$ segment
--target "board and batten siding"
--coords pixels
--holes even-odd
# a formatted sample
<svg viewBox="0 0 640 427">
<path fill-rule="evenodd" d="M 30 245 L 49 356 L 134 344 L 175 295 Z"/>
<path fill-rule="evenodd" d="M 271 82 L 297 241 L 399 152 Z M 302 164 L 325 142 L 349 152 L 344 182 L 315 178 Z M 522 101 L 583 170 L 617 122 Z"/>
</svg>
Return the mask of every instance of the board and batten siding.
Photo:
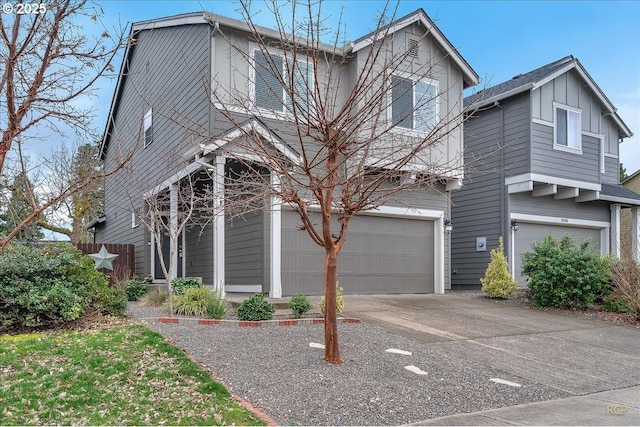
<svg viewBox="0 0 640 427">
<path fill-rule="evenodd" d="M 140 277 L 150 272 L 150 256 L 147 243 L 149 238 L 142 224 L 132 230 L 131 213 L 133 209 L 144 209 L 143 193 L 155 187 L 182 167 L 180 156 L 197 142 L 185 125 L 208 129 L 209 103 L 203 77 L 209 76 L 210 25 L 202 24 L 144 30 L 137 33 L 135 45 L 131 47 L 128 63 L 121 78 L 121 85 L 118 103 L 113 112 L 113 125 L 105 152 L 105 169 L 108 170 L 118 164 L 121 154 L 135 150 L 132 158 L 127 167 L 105 180 L 105 207 L 106 221 L 99 237 L 108 243 L 130 243 L 136 246 L 136 272 Z M 144 114 L 151 108 L 153 112 L 153 142 L 146 147 L 141 134 Z"/>
<path fill-rule="evenodd" d="M 533 159 L 532 172 L 591 182 L 599 182 L 618 183 L 614 173 L 609 171 L 618 167 L 613 165 L 613 158 L 617 162 L 619 138 L 617 126 L 609 116 L 605 114 L 599 101 L 581 81 L 575 70 L 570 71 L 531 91 L 532 118 L 548 124 L 534 123 L 532 135 Z M 578 109 L 581 113 L 581 125 L 582 131 L 592 135 L 582 135 L 582 155 L 553 150 L 554 103 L 565 105 Z M 604 152 L 608 154 L 606 161 L 605 174 L 600 177 L 600 140 L 594 135 L 600 135 L 604 140 Z M 545 168 L 550 171 L 545 174 Z"/>
<path fill-rule="evenodd" d="M 529 97 L 526 93 L 501 101 L 498 106 L 474 113 L 472 118 L 465 123 L 465 150 L 466 178 L 461 189 L 452 192 L 452 220 L 454 227 L 452 234 L 451 267 L 451 286 L 480 285 L 479 279 L 483 276 L 490 259 L 490 250 L 498 246 L 499 236 L 505 236 L 505 248 L 509 242 L 506 235 L 508 228 L 505 177 L 529 172 L 529 144 L 530 124 Z M 477 237 L 486 237 L 486 251 L 476 251 L 476 241 Z"/>
</svg>

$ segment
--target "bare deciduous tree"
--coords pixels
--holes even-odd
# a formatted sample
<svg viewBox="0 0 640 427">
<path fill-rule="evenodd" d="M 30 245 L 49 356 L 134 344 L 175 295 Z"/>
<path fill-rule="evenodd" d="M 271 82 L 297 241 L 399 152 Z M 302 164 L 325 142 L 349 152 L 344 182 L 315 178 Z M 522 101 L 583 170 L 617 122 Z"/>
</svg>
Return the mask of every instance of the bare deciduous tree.
<svg viewBox="0 0 640 427">
<path fill-rule="evenodd" d="M 298 213 L 303 231 L 325 251 L 325 361 L 343 363 L 339 352 L 336 304 L 336 286 L 339 255 L 347 237 L 350 220 L 356 215 L 373 210 L 386 203 L 402 203 L 400 193 L 431 190 L 445 181 L 463 178 L 463 152 L 449 153 L 448 139 L 461 137 L 460 130 L 463 121 L 462 82 L 442 78 L 450 59 L 448 54 L 433 53 L 427 61 L 416 61 L 416 51 L 429 42 L 429 31 L 418 37 L 417 45 L 406 47 L 404 37 L 394 37 L 394 27 L 386 24 L 395 20 L 395 9 L 385 5 L 367 44 L 356 53 L 351 46 L 342 47 L 341 22 L 331 32 L 326 27 L 321 2 L 287 3 L 292 10 L 285 13 L 281 3 L 274 1 L 269 7 L 276 21 L 276 31 L 268 32 L 254 24 L 250 1 L 242 1 L 242 11 L 255 47 L 250 49 L 235 36 L 216 26 L 216 30 L 230 46 L 229 56 L 243 59 L 233 71 L 235 85 L 215 84 L 211 89 L 214 106 L 237 131 L 233 138 L 228 134 L 210 136 L 209 148 L 245 165 L 245 173 L 236 180 L 227 176 L 227 186 L 236 182 L 242 193 L 282 202 Z M 241 81 L 255 82 L 255 91 L 248 97 Z M 280 139 L 265 135 L 260 128 L 271 126 Z M 224 205 L 242 204 L 253 197 L 237 197 Z M 320 212 L 320 223 L 315 222 L 312 212 Z M 404 105 L 398 101 L 408 97 L 414 101 Z M 331 35 L 333 41 L 328 44 L 321 42 Z M 263 169 L 270 171 L 271 178 L 265 178 Z M 437 80 L 439 85 L 422 84 Z"/>
<path fill-rule="evenodd" d="M 48 209 L 37 220 L 38 225 L 50 231 L 59 233 L 68 237 L 72 243 L 87 243 L 92 241 L 92 236 L 85 226 L 104 212 L 104 189 L 103 178 L 95 180 L 88 186 L 55 204 Z M 38 190 L 40 198 L 49 199 L 64 191 L 65 187 L 70 184 L 101 173 L 103 168 L 102 162 L 98 157 L 98 146 L 90 144 L 75 145 L 59 145 L 47 158 L 43 158 L 40 163 L 39 174 L 40 183 Z"/>
<path fill-rule="evenodd" d="M 18 153 L 25 142 L 51 140 L 54 134 L 64 141 L 71 133 L 83 140 L 96 140 L 97 136 L 93 126 L 94 115 L 91 107 L 83 107 L 95 92 L 95 83 L 113 70 L 112 62 L 118 50 L 124 43 L 123 30 L 110 31 L 106 28 L 96 37 L 89 36 L 82 26 L 91 21 L 101 26 L 101 9 L 86 0 L 63 0 L 58 2 L 46 4 L 29 14 L 0 14 L 0 60 L 2 67 L 0 78 L 0 92 L 4 100 L 0 105 L 0 125 L 2 129 L 2 138 L 0 142 L 0 172 L 2 172 L 8 155 L 15 152 L 21 163 L 25 180 L 27 176 L 27 168 Z M 85 188 L 99 178 L 97 174 L 63 184 L 60 192 L 34 204 L 30 213 L 17 224 L 16 229 L 0 242 L 0 249 L 29 222 L 41 216 L 45 210 Z M 30 193 L 29 198 L 35 199 L 34 194 Z"/>
</svg>

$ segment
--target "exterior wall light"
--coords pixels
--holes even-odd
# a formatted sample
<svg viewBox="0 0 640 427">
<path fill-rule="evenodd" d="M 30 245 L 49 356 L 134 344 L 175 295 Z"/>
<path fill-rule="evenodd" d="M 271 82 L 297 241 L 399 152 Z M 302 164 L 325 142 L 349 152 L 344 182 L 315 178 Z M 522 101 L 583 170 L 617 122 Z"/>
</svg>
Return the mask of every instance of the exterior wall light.
<svg viewBox="0 0 640 427">
<path fill-rule="evenodd" d="M 519 227 L 517 220 L 513 219 L 512 218 L 510 225 L 511 223 L 511 229 L 515 232 L 517 232 Z"/>
<path fill-rule="evenodd" d="M 448 219 L 447 218 L 444 222 L 444 228 L 445 232 L 449 233 L 453 230 L 453 226 L 450 220 Z"/>
</svg>

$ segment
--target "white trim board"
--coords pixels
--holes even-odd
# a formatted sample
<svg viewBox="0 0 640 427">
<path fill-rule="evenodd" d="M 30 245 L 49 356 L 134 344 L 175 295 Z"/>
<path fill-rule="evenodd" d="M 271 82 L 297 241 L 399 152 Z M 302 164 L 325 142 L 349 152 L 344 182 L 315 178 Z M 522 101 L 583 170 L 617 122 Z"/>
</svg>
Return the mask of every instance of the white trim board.
<svg viewBox="0 0 640 427">
<path fill-rule="evenodd" d="M 519 221 L 530 223 L 557 225 L 570 226 L 601 229 L 601 228 L 610 227 L 610 222 L 589 220 L 580 219 L 538 215 L 515 213 L 511 213 L 510 218 Z"/>
</svg>

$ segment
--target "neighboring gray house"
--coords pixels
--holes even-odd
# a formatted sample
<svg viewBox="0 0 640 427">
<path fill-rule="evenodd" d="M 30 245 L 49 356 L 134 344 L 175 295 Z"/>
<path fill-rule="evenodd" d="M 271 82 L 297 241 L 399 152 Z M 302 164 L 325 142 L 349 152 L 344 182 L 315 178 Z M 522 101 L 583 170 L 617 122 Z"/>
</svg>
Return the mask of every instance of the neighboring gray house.
<svg viewBox="0 0 640 427">
<path fill-rule="evenodd" d="M 489 251 L 497 246 L 499 236 L 503 236 L 512 274 L 522 286 L 526 281 L 521 275 L 521 255 L 531 250 L 531 244 L 549 234 L 559 237 L 566 233 L 573 234 L 578 240 L 589 239 L 604 254 L 620 255 L 620 209 L 629 207 L 637 219 L 640 196 L 619 185 L 619 143 L 633 134 L 618 115 L 615 108 L 576 58 L 568 56 L 465 98 L 465 106 L 470 116 L 465 125 L 465 165 L 467 174 L 462 189 L 452 193 L 454 231 L 452 237 L 452 283 L 454 287 L 479 286 L 490 258 Z M 638 247 L 637 235 L 633 244 Z"/>
<path fill-rule="evenodd" d="M 264 55 L 257 53 L 244 22 L 206 13 L 194 13 L 134 23 L 112 103 L 101 151 L 107 170 L 142 137 L 145 146 L 136 151 L 126 169 L 105 179 L 105 214 L 95 225 L 95 242 L 135 244 L 136 250 L 136 270 L 139 277 L 149 273 L 159 282 L 164 278 L 155 255 L 153 238 L 136 222 L 133 212 L 144 208 L 144 194 L 163 186 L 168 189 L 183 172 L 194 173 L 201 167 L 215 168 L 223 176 L 235 159 L 216 148 L 242 137 L 243 132 L 226 118 L 209 96 L 210 86 L 238 90 L 228 102 L 237 107 L 237 122 L 260 134 L 285 156 L 298 156 L 290 141 L 282 141 L 278 130 L 286 116 L 281 110 L 284 101 L 275 99 L 266 78 L 253 79 L 250 64 L 231 49 L 230 40 L 237 46 L 245 46 L 255 62 L 264 61 Z M 387 205 L 351 220 L 348 240 L 340 255 L 339 278 L 347 293 L 442 293 L 449 288 L 450 244 L 445 222 L 450 218 L 450 191 L 459 188 L 462 178 L 462 90 L 479 82 L 479 77 L 421 9 L 388 25 L 398 46 L 409 46 L 414 62 L 427 58 L 435 64 L 431 78 L 421 84 L 438 95 L 427 108 L 432 113 L 457 117 L 457 123 L 431 154 L 432 163 L 445 165 L 450 172 L 440 177 L 436 188 L 403 195 L 404 205 Z M 323 293 L 324 251 L 313 244 L 300 224 L 297 214 L 279 201 L 272 199 L 272 209 L 232 219 L 218 218 L 200 235 L 184 232 L 175 275 L 201 277 L 204 284 L 225 287 L 227 292 L 263 292 L 275 298 L 302 292 L 310 296 Z M 368 34 L 345 47 L 345 88 L 375 39 L 375 34 Z M 180 169 L 167 170 L 161 166 L 168 157 L 185 159 L 188 163 Z M 241 102 L 243 97 L 253 100 L 261 109 L 258 120 Z M 259 29 L 265 37 L 277 37 L 278 32 L 268 29 Z M 147 178 L 146 184 L 132 178 L 133 174 Z M 275 48 L 270 54 L 277 60 L 282 60 Z M 211 186 L 224 186 L 223 181 L 213 180 Z M 399 97 L 412 104 L 413 95 Z"/>
</svg>

